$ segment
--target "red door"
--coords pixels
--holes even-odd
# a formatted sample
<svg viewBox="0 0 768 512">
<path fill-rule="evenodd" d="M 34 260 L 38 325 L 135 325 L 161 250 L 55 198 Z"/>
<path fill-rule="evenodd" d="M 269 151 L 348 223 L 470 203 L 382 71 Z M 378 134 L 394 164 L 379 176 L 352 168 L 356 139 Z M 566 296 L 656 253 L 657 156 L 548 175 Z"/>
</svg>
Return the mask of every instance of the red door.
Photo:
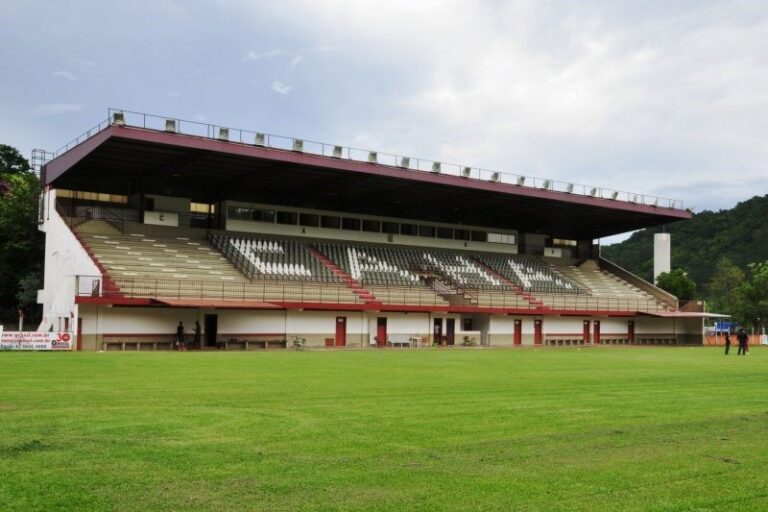
<svg viewBox="0 0 768 512">
<path fill-rule="evenodd" d="M 519 319 L 515 319 L 514 322 L 514 345 L 521 345 L 522 339 L 522 321 Z"/>
<path fill-rule="evenodd" d="M 584 320 L 583 323 L 583 340 L 586 344 L 590 343 L 590 321 L 588 320 Z"/>
<path fill-rule="evenodd" d="M 337 317 L 336 320 L 335 346 L 346 346 L 346 317 Z"/>
<path fill-rule="evenodd" d="M 600 344 L 600 321 L 596 320 L 593 323 L 593 343 L 596 344 Z"/>
<path fill-rule="evenodd" d="M 82 348 L 82 318 L 78 317 L 77 322 L 77 331 L 76 350 L 81 352 Z"/>
<path fill-rule="evenodd" d="M 538 319 L 534 321 L 534 345 L 541 345 L 543 336 L 542 335 L 542 320 Z"/>
<path fill-rule="evenodd" d="M 633 320 L 629 320 L 631 321 L 628 321 L 628 339 L 630 344 L 633 344 L 635 340 L 635 323 Z"/>
<path fill-rule="evenodd" d="M 377 326 L 376 343 L 378 347 L 385 347 L 387 344 L 387 321 L 386 317 L 378 317 L 377 320 Z"/>
</svg>

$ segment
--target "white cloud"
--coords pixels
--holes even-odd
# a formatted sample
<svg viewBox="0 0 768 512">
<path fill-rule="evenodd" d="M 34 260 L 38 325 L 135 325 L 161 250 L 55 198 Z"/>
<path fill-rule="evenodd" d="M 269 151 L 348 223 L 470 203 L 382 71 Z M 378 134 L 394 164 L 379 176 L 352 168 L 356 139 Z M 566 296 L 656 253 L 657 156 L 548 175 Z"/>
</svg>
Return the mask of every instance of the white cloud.
<svg viewBox="0 0 768 512">
<path fill-rule="evenodd" d="M 258 52 L 251 50 L 246 53 L 241 60 L 247 61 L 254 60 L 258 60 L 269 59 L 287 53 L 286 50 L 278 49 L 273 49 L 265 51 Z"/>
<path fill-rule="evenodd" d="M 85 67 L 96 67 L 96 63 L 92 61 L 88 60 L 80 59 L 70 59 L 71 62 L 79 65 Z"/>
<path fill-rule="evenodd" d="M 283 83 L 279 81 L 274 81 L 270 88 L 274 91 L 280 94 L 285 95 L 289 94 L 292 89 L 292 87 Z"/>
<path fill-rule="evenodd" d="M 52 76 L 60 78 L 63 78 L 71 81 L 75 81 L 76 80 L 76 76 L 71 72 L 66 70 L 60 70 L 52 73 Z"/>
<path fill-rule="evenodd" d="M 194 2 L 167 1 L 182 10 L 157 9 L 142 30 L 125 32 L 118 47 L 95 47 L 61 35 L 91 27 L 105 37 L 113 28 L 92 21 L 108 14 L 126 26 L 139 26 L 139 11 L 113 3 L 98 9 L 85 9 L 65 24 L 55 23 L 67 13 L 63 6 L 37 12 L 33 3 L 19 3 L 19 18 L 29 22 L 2 26 L 0 43 L 21 40 L 24 28 L 42 15 L 48 26 L 59 27 L 63 33 L 40 33 L 30 45 L 11 45 L 15 58 L 2 64 L 4 70 L 21 69 L 45 55 L 83 56 L 91 60 L 44 63 L 52 69 L 67 68 L 81 83 L 93 63 L 120 62 L 100 78 L 98 90 L 82 88 L 66 101 L 106 107 L 126 100 L 139 109 L 166 111 L 156 96 L 179 89 L 178 76 L 190 77 L 173 107 L 179 117 L 203 111 L 222 124 L 240 123 L 248 128 L 258 116 L 260 128 L 345 144 L 516 173 L 685 199 L 686 203 L 723 207 L 760 191 L 727 183 L 764 183 L 768 153 L 768 12 L 759 2 L 715 0 L 620 2 L 589 0 L 578 2 L 435 0 L 255 2 L 251 0 L 232 0 L 211 11 Z M 35 80 L 31 69 L 24 80 L 9 84 L 0 108 L 8 117 L 25 118 L 24 107 L 49 99 L 48 80 Z M 213 45 L 207 38 L 187 39 L 182 34 L 201 33 L 214 24 L 228 27 Z M 171 60 L 130 50 L 142 43 L 175 54 Z M 72 126 L 68 122 L 46 123 L 52 137 L 66 138 Z M 271 92 L 292 95 L 290 105 L 275 101 Z M 219 59 L 223 48 L 237 49 L 233 59 Z M 78 122 L 86 128 L 92 121 L 84 111 Z M 226 95 L 228 102 L 216 101 L 210 91 Z M 700 200 L 706 189 L 719 191 Z M 153 76 L 152 85 L 140 77 Z"/>
<path fill-rule="evenodd" d="M 40 116 L 59 115 L 79 112 L 83 110 L 83 106 L 79 104 L 53 103 L 55 104 L 41 104 L 35 105 L 32 109 L 32 114 Z"/>
</svg>

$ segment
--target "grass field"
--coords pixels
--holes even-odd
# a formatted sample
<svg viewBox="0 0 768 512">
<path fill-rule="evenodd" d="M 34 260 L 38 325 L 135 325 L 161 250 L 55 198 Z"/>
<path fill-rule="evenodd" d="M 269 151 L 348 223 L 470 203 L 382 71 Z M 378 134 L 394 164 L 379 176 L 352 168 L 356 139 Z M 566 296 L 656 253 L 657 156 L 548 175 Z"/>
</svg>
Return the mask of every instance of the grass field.
<svg viewBox="0 0 768 512">
<path fill-rule="evenodd" d="M 755 346 L 748 357 L 723 356 L 720 348 L 633 348 L 522 350 L 328 351 L 237 353 L 0 353 L 0 510 L 570 510 L 768 510 L 768 351 Z"/>
</svg>

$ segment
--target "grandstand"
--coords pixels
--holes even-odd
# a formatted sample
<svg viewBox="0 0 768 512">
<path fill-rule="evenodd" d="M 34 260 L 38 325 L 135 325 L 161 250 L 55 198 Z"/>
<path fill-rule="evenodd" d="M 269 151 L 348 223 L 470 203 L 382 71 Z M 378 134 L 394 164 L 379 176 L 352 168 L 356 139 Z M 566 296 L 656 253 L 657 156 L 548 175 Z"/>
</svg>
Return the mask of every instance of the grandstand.
<svg viewBox="0 0 768 512">
<path fill-rule="evenodd" d="M 307 339 L 309 346 L 402 347 L 462 344 L 488 346 L 599 344 L 701 344 L 701 317 L 679 311 L 677 299 L 601 258 L 596 238 L 691 217 L 678 201 L 390 155 L 122 111 L 110 111 L 108 120 L 45 159 L 40 173 L 46 188 L 41 203 L 41 228 L 46 234 L 45 288 L 38 293 L 46 316 L 39 329 L 72 330 L 80 350 L 139 350 L 171 348 L 177 323 L 182 320 L 189 335 L 195 322 L 202 324 L 202 348 L 261 349 L 285 346 L 292 337 Z"/>
</svg>

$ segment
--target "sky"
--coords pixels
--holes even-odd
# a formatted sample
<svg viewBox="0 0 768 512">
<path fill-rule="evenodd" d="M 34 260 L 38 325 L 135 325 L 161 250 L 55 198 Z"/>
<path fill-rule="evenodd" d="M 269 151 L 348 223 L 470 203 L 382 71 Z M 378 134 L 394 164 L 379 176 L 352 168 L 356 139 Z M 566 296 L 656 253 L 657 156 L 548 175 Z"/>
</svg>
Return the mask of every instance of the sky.
<svg viewBox="0 0 768 512">
<path fill-rule="evenodd" d="M 653 0 L 635 1 L 370 0 L 328 1 L 192 0 L 70 1 L 0 0 L 0 144 L 12 145 L 28 157 L 34 147 L 54 151 L 104 119 L 112 107 L 502 171 L 678 199 L 694 211 L 726 209 L 753 196 L 768 194 L 768 9 L 762 1 Z"/>
</svg>

